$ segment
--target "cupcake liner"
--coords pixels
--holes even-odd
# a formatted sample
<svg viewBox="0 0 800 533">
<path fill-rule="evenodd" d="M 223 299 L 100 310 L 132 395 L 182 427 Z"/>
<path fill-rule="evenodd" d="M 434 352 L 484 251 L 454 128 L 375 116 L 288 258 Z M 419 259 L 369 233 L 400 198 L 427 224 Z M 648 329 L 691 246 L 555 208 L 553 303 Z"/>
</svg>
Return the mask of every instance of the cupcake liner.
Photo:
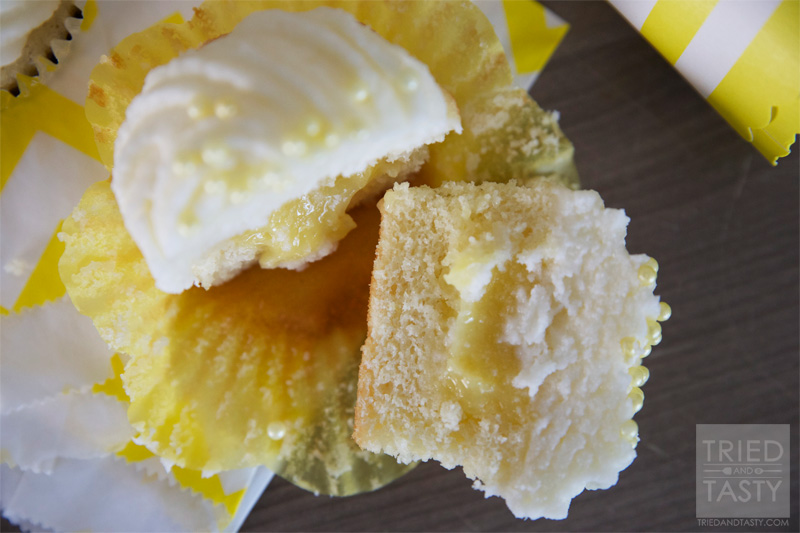
<svg viewBox="0 0 800 533">
<path fill-rule="evenodd" d="M 666 0 L 635 2 L 628 0 L 610 0 L 616 9 L 676 68 L 743 138 L 752 143 L 771 164 L 776 165 L 778 159 L 787 155 L 800 130 L 800 5 L 794 0 L 769 0 L 758 2 L 673 2 Z"/>
<path fill-rule="evenodd" d="M 379 216 L 375 207 L 361 207 L 352 214 L 359 226 L 340 243 L 339 251 L 301 271 L 250 269 L 230 282 L 206 291 L 196 288 L 175 296 L 158 291 L 136 246 L 126 232 L 107 181 L 91 187 L 71 218 L 63 226 L 68 249 L 59 266 L 77 308 L 93 318 L 96 326 L 111 344 L 133 356 L 122 375 L 130 401 L 129 419 L 151 451 L 179 466 L 213 471 L 263 464 L 310 490 L 338 495 L 374 489 L 403 473 L 408 467 L 398 467 L 393 459 L 361 452 L 350 438 L 359 350 L 366 333 L 366 305 Z"/>
</svg>

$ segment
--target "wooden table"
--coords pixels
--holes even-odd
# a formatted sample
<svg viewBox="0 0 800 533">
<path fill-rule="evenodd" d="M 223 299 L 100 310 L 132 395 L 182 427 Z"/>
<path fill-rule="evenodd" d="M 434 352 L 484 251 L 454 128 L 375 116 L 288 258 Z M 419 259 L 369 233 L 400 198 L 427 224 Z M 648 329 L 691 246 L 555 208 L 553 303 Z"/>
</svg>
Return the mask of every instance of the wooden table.
<svg viewBox="0 0 800 533">
<path fill-rule="evenodd" d="M 618 485 L 607 491 L 585 492 L 575 499 L 567 521 L 515 521 L 501 499 L 485 499 L 458 470 L 448 471 L 431 461 L 378 492 L 345 499 L 316 497 L 281 480 L 274 479 L 241 530 L 246 531 L 702 531 L 695 518 L 695 424 L 702 423 L 792 424 L 792 517 L 790 526 L 765 531 L 798 531 L 798 339 L 799 335 L 798 268 L 799 239 L 798 150 L 774 169 L 719 116 L 609 5 L 601 2 L 545 2 L 573 26 L 531 92 L 542 107 L 560 110 L 562 127 L 575 146 L 578 167 L 585 187 L 600 191 L 608 206 L 625 208 L 630 218 L 628 249 L 653 255 L 660 262 L 658 293 L 673 306 L 674 316 L 664 327 L 664 340 L 647 360 L 651 373 L 644 409 L 637 416 L 642 438 L 635 463 L 621 474 Z M 15 530 L 3 519 L 3 530 Z"/>
<path fill-rule="evenodd" d="M 543 108 L 560 110 L 562 127 L 576 147 L 577 164 L 585 187 L 599 191 L 608 206 L 625 208 L 630 218 L 628 249 L 654 256 L 660 263 L 658 294 L 673 306 L 673 318 L 664 325 L 664 340 L 646 361 L 651 370 L 644 409 L 637 415 L 642 440 L 638 448 L 639 457 L 611 490 L 586 492 L 575 499 L 567 521 L 516 521 L 499 498 L 484 500 L 459 470 L 448 471 L 431 461 L 376 493 L 343 499 L 316 497 L 279 479 L 273 481 L 243 527 L 243 531 L 627 531 L 704 530 L 695 519 L 695 425 L 699 423 L 741 423 L 792 424 L 792 522 L 787 530 L 798 531 L 798 339 L 799 333 L 798 272 L 799 234 L 798 149 L 774 168 L 744 140 L 608 4 L 601 2 L 544 2 L 573 26 L 531 91 Z"/>
</svg>

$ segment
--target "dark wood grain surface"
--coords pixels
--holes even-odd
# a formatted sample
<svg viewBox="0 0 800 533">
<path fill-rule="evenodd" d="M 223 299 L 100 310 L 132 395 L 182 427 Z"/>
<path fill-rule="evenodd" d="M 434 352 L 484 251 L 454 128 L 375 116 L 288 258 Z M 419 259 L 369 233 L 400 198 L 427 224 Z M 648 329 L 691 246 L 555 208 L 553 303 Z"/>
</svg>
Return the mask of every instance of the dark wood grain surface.
<svg viewBox="0 0 800 533">
<path fill-rule="evenodd" d="M 608 206 L 625 208 L 631 219 L 628 241 L 630 251 L 651 254 L 660 264 L 657 292 L 673 307 L 673 318 L 664 325 L 664 340 L 646 361 L 651 370 L 644 409 L 637 415 L 641 436 L 637 461 L 621 474 L 618 485 L 609 490 L 586 492 L 574 500 L 568 520 L 516 521 L 500 499 L 484 500 L 459 470 L 448 471 L 431 461 L 387 487 L 371 494 L 342 499 L 316 497 L 276 478 L 244 524 L 243 531 L 702 531 L 695 517 L 695 424 L 750 423 L 792 425 L 792 519 L 789 528 L 764 528 L 768 531 L 798 531 L 798 340 L 799 336 L 798 263 L 799 245 L 798 150 L 773 167 L 743 139 L 605 2 L 544 2 L 572 25 L 570 30 L 531 92 L 544 108 L 560 110 L 562 127 L 573 143 L 584 186 L 599 191 Z"/>
<path fill-rule="evenodd" d="M 630 217 L 628 249 L 654 256 L 660 264 L 657 292 L 673 306 L 673 318 L 664 325 L 664 339 L 646 362 L 652 374 L 645 388 L 645 407 L 637 416 L 641 437 L 637 461 L 620 475 L 619 484 L 607 491 L 587 491 L 574 500 L 568 520 L 516 521 L 499 498 L 484 499 L 458 469 L 449 472 L 431 461 L 392 484 L 374 493 L 343 499 L 316 497 L 279 479 L 273 480 L 241 530 L 245 531 L 704 531 L 695 518 L 695 425 L 703 423 L 791 424 L 792 516 L 788 527 L 762 528 L 766 531 L 798 531 L 798 457 L 800 299 L 798 284 L 800 204 L 798 150 L 773 168 L 747 143 L 605 2 L 544 2 L 573 26 L 531 92 L 544 108 L 560 110 L 562 127 L 574 144 L 584 186 L 599 191 L 608 206 L 624 208 Z"/>
</svg>

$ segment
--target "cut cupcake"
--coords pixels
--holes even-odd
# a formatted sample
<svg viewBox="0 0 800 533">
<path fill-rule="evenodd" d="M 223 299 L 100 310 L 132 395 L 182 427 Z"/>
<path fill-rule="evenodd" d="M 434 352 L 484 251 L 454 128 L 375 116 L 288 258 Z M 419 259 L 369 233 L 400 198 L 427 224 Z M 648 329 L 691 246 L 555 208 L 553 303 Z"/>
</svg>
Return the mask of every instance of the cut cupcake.
<svg viewBox="0 0 800 533">
<path fill-rule="evenodd" d="M 572 498 L 584 490 L 610 487 L 634 458 L 638 429 L 632 418 L 644 399 L 639 387 L 649 376 L 640 361 L 660 339 L 660 300 L 653 295 L 656 262 L 644 255 L 629 255 L 625 248 L 627 217 L 620 210 L 606 209 L 596 192 L 571 190 L 553 181 L 534 180 L 524 185 L 447 183 L 436 189 L 398 185 L 383 198 L 380 239 L 370 292 L 367 339 L 360 368 L 354 439 L 363 449 L 391 454 L 402 462 L 436 459 L 449 469 L 462 464 L 464 471 L 487 496 L 502 496 L 517 518 L 565 518 Z"/>
<path fill-rule="evenodd" d="M 3 0 L 0 4 L 0 89 L 10 92 L 15 95 L 19 94 L 17 79 L 18 75 L 33 76 L 40 75 L 47 71 L 48 67 L 58 63 L 66 53 L 66 41 L 71 39 L 78 30 L 80 22 L 75 17 L 81 17 L 81 10 L 70 0 Z"/>
<path fill-rule="evenodd" d="M 159 289 L 176 294 L 194 285 L 208 287 L 226 281 L 258 260 L 262 268 L 301 268 L 333 251 L 338 241 L 355 226 L 346 212 L 358 191 L 382 188 L 419 170 L 427 157 L 426 145 L 441 141 L 448 132 L 462 130 L 453 100 L 440 88 L 426 66 L 398 46 L 392 45 L 344 11 L 321 7 L 301 14 L 272 10 L 250 14 L 230 33 L 149 72 L 142 92 L 132 102 L 116 138 L 112 186 L 127 228 L 142 252 Z"/>
<path fill-rule="evenodd" d="M 157 289 L 147 264 L 122 222 L 117 203 L 107 182 L 91 187 L 62 230 L 66 248 L 58 269 L 71 299 L 79 311 L 91 317 L 102 337 L 117 350 L 131 356 L 122 376 L 131 402 L 128 418 L 141 433 L 137 442 L 179 466 L 210 470 L 262 464 L 301 487 L 324 494 L 346 495 L 376 489 L 410 469 L 389 456 L 362 451 L 351 438 L 361 344 L 367 333 L 366 309 L 379 220 L 373 197 L 383 184 L 374 180 L 348 201 L 356 228 L 343 238 L 336 251 L 300 270 L 250 268 L 223 285 L 171 294 Z M 285 1 L 243 2 L 217 0 L 204 3 L 185 24 L 160 24 L 122 41 L 93 71 L 86 106 L 102 160 L 110 170 L 114 165 L 114 144 L 128 105 L 141 92 L 147 72 L 232 31 L 249 13 L 268 8 L 303 12 L 324 3 L 345 10 L 389 42 L 402 47 L 429 68 L 438 85 L 456 100 L 465 130 L 481 123 L 467 116 L 503 111 L 483 104 L 508 91 L 513 79 L 505 56 L 490 23 L 474 4 L 461 2 Z M 507 127 L 509 142 L 524 148 L 539 129 L 518 127 L 515 116 L 538 125 L 546 116 L 525 94 L 522 106 L 469 137 L 468 145 L 452 144 L 465 135 L 447 135 L 442 142 L 428 146 L 431 155 L 414 180 L 471 179 L 464 173 L 468 157 L 483 174 L 485 160 L 497 165 L 488 175 L 497 180 L 527 174 L 561 150 L 572 150 L 568 141 L 547 144 L 547 150 L 524 150 L 513 167 L 495 152 L 507 148 L 496 142 L 482 144 L 484 139 L 500 139 Z M 543 137 L 564 138 L 555 126 L 542 129 Z"/>
</svg>

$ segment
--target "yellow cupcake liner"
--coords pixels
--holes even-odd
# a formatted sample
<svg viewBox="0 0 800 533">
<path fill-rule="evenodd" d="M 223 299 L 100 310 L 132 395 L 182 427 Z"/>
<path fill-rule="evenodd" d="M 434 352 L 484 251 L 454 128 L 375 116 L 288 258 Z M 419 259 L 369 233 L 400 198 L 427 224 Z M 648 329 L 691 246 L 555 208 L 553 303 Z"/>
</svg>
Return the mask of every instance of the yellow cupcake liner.
<svg viewBox="0 0 800 533">
<path fill-rule="evenodd" d="M 207 291 L 195 288 L 176 296 L 157 291 L 141 254 L 126 231 L 107 181 L 92 186 L 62 229 L 67 249 L 60 263 L 60 273 L 78 310 L 92 317 L 100 334 L 120 351 L 133 355 L 121 375 L 130 404 L 128 418 L 149 450 L 181 467 L 215 471 L 263 464 L 308 490 L 343 495 L 378 488 L 411 468 L 397 465 L 393 458 L 361 452 L 350 439 L 360 347 L 366 335 L 366 308 L 379 216 L 374 206 L 365 206 L 352 213 L 358 227 L 340 243 L 339 251 L 301 271 L 250 269 L 233 280 Z"/>
<path fill-rule="evenodd" d="M 193 289 L 176 296 L 158 292 L 140 253 L 126 231 L 107 181 L 90 188 L 62 230 L 67 246 L 60 264 L 60 274 L 77 309 L 91 317 L 105 341 L 131 357 L 122 376 L 130 401 L 129 418 L 146 448 L 181 467 L 211 471 L 263 464 L 297 484 L 315 492 L 343 495 L 375 489 L 412 468 L 358 449 L 350 438 L 360 349 L 366 334 L 366 304 L 379 218 L 373 205 L 352 211 L 357 226 L 341 243 L 338 251 L 301 272 L 251 269 L 225 284 L 207 291 Z M 260 9 L 308 10 L 323 4 L 344 9 L 427 64 L 437 81 L 452 94 L 461 111 L 466 133 L 432 147 L 431 161 L 423 168 L 421 179 L 434 184 L 450 179 L 501 180 L 538 174 L 566 175 L 574 183 L 571 146 L 561 133 L 553 116 L 542 112 L 523 91 L 511 89 L 512 73 L 491 25 L 474 5 L 462 2 L 211 2 L 202 5 L 186 24 L 160 24 L 124 40 L 93 70 L 86 109 L 103 163 L 113 168 L 113 143 L 129 102 L 140 91 L 149 70 L 232 30 L 247 14 Z"/>
</svg>

